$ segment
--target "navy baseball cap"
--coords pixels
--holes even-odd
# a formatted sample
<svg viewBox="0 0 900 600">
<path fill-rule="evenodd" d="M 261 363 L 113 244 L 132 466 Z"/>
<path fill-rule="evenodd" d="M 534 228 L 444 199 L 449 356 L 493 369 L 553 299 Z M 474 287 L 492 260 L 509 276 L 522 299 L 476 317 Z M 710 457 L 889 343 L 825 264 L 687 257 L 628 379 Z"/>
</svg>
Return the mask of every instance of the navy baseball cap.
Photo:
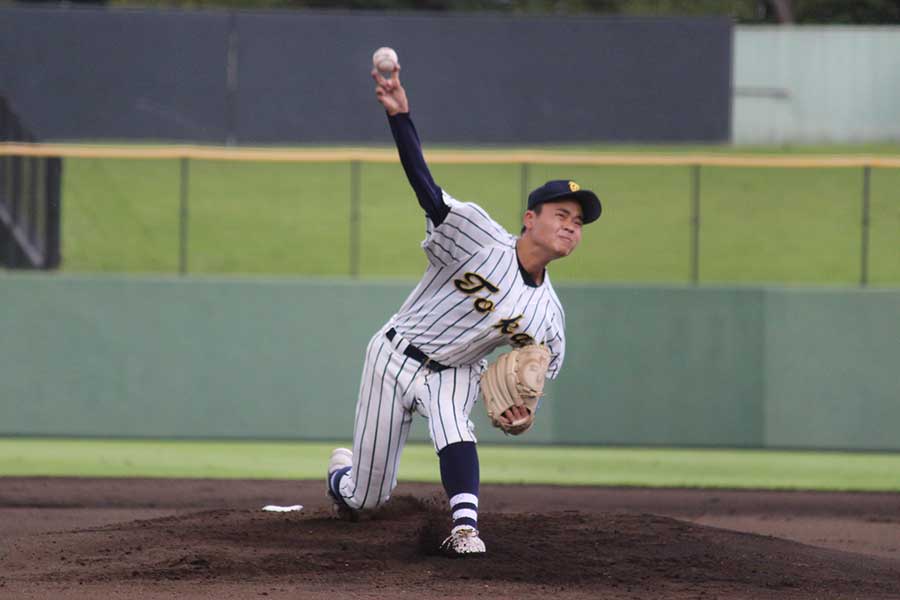
<svg viewBox="0 0 900 600">
<path fill-rule="evenodd" d="M 596 220 L 600 217 L 602 209 L 599 199 L 592 191 L 581 188 L 578 184 L 571 180 L 551 180 L 529 193 L 527 206 L 528 210 L 533 210 L 536 206 L 548 202 L 569 199 L 575 200 L 581 205 L 583 213 L 583 223 L 587 224 Z"/>
</svg>

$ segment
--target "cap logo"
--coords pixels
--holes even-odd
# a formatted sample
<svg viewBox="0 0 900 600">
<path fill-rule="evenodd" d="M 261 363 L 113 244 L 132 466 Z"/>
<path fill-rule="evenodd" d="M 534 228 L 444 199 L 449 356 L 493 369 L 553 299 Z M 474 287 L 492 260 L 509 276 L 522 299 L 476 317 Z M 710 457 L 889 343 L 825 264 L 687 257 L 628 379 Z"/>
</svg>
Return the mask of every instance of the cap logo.
<svg viewBox="0 0 900 600">
<path fill-rule="evenodd" d="M 576 192 L 580 190 L 581 189 L 579 185 L 573 181 L 569 181 L 568 184 L 569 188 L 571 192 Z"/>
</svg>

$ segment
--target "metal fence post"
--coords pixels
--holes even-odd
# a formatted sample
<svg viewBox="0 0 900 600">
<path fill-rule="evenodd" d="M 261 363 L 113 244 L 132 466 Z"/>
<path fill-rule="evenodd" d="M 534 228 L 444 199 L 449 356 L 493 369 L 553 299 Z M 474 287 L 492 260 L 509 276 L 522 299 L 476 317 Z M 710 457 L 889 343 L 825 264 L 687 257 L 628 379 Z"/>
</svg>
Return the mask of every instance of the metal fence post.
<svg viewBox="0 0 900 600">
<path fill-rule="evenodd" d="M 700 214 L 700 165 L 694 165 L 691 167 L 692 173 L 692 183 L 691 187 L 692 193 L 691 222 L 692 231 L 691 238 L 691 280 L 694 286 L 699 284 L 699 263 L 700 259 L 699 254 Z"/>
<path fill-rule="evenodd" d="M 179 273 L 186 276 L 188 269 L 188 222 L 189 214 L 188 210 L 189 170 L 189 158 L 183 157 L 180 161 L 180 216 L 179 220 L 180 228 L 179 261 Z"/>
<path fill-rule="evenodd" d="M 39 171 L 43 171 L 45 159 L 39 158 L 35 158 L 30 161 L 30 167 L 28 175 L 28 196 L 24 211 L 26 218 L 25 224 L 22 233 L 27 243 L 32 245 L 36 243 L 37 239 L 38 204 L 42 200 L 39 194 Z M 41 265 L 33 265 L 37 268 Z"/>
<path fill-rule="evenodd" d="M 360 274 L 360 190 L 361 164 L 359 160 L 351 160 L 350 165 L 350 244 L 349 273 L 352 278 L 358 278 Z"/>
<path fill-rule="evenodd" d="M 530 170 L 529 163 L 523 162 L 520 166 L 520 186 L 522 202 L 522 213 L 524 213 L 527 208 L 527 198 L 529 191 L 529 178 Z"/>
<path fill-rule="evenodd" d="M 870 222 L 870 176 L 871 166 L 864 166 L 863 173 L 862 208 L 861 223 L 861 265 L 860 286 L 865 287 L 868 283 L 868 264 L 869 244 Z"/>
<path fill-rule="evenodd" d="M 14 236 L 19 217 L 18 217 L 21 201 L 22 189 L 23 165 L 27 158 L 19 156 L 14 156 L 12 160 L 12 166 L 10 194 L 8 198 L 7 212 L 8 220 L 8 236 L 7 255 L 8 265 L 12 268 L 18 266 L 19 262 Z"/>
<path fill-rule="evenodd" d="M 49 269 L 60 267 L 61 257 L 61 182 L 63 163 L 62 158 L 58 157 L 47 158 L 47 164 L 45 186 L 48 198 L 47 203 L 47 211 L 45 215 L 45 263 L 44 268 Z"/>
</svg>

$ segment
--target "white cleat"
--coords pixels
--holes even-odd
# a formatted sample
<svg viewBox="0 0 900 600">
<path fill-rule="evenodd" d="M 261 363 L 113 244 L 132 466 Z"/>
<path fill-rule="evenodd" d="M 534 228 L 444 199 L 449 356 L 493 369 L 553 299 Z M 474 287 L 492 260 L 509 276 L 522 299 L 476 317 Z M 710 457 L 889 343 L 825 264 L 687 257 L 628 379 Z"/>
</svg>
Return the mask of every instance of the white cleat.
<svg viewBox="0 0 900 600">
<path fill-rule="evenodd" d="M 450 536 L 443 541 L 440 548 L 443 554 L 450 557 L 476 557 L 483 556 L 486 552 L 485 544 L 481 539 L 477 530 L 468 526 L 460 526 L 452 531 Z"/>
<path fill-rule="evenodd" d="M 338 448 L 333 450 L 330 458 L 326 480 L 326 488 L 328 496 L 333 501 L 333 509 L 337 516 L 343 520 L 358 521 L 358 513 L 349 507 L 341 500 L 335 497 L 331 490 L 330 480 L 334 472 L 343 468 L 352 466 L 352 451 L 345 448 Z"/>
</svg>

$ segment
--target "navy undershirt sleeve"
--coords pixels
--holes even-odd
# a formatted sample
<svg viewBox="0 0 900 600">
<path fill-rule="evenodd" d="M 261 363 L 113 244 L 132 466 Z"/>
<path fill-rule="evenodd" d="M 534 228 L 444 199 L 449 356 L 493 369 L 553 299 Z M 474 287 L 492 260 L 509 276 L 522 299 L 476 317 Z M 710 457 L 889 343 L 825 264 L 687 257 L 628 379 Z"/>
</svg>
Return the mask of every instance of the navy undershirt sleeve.
<svg viewBox="0 0 900 600">
<path fill-rule="evenodd" d="M 403 168 L 420 204 L 432 222 L 436 226 L 443 222 L 450 210 L 443 200 L 442 191 L 434 182 L 424 158 L 419 138 L 408 112 L 387 117 L 389 122 Z"/>
</svg>

